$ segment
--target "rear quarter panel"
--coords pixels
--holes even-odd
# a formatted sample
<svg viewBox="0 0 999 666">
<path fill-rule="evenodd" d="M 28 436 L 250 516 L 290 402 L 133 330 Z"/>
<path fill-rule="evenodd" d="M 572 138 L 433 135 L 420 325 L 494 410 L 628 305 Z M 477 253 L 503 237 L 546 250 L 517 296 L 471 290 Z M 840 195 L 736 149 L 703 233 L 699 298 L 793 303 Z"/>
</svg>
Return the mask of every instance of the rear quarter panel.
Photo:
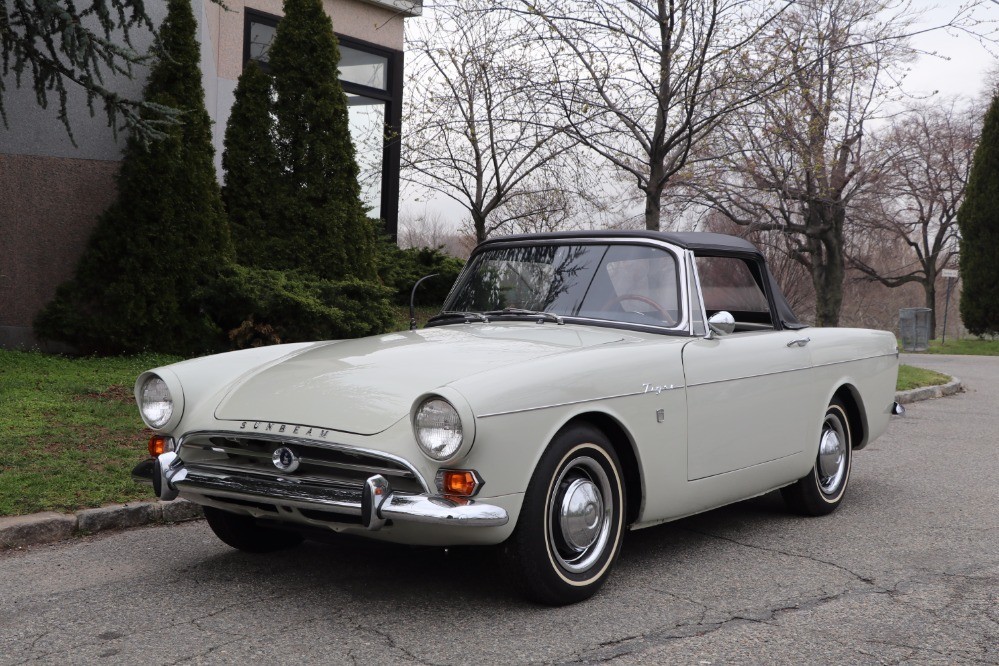
<svg viewBox="0 0 999 666">
<path fill-rule="evenodd" d="M 844 386 L 849 387 L 860 409 L 860 416 L 864 431 L 862 437 L 854 439 L 854 449 L 860 449 L 881 435 L 887 428 L 894 399 L 898 370 L 898 352 L 895 336 L 891 332 L 862 329 L 835 328 L 808 328 L 815 386 L 824 388 L 824 402 L 816 406 L 817 414 L 815 422 L 821 423 L 821 415 L 837 391 Z"/>
</svg>

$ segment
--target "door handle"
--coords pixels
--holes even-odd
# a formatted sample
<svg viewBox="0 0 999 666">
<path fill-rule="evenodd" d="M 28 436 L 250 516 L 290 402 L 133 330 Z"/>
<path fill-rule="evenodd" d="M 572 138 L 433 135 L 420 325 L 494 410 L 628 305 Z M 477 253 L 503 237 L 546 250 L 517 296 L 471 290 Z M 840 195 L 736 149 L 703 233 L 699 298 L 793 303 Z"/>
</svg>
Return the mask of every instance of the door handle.
<svg viewBox="0 0 999 666">
<path fill-rule="evenodd" d="M 803 347 L 807 345 L 810 341 L 810 337 L 804 337 L 806 338 L 801 338 L 793 340 L 787 343 L 787 347 L 789 348 L 796 345 L 799 347 Z"/>
</svg>

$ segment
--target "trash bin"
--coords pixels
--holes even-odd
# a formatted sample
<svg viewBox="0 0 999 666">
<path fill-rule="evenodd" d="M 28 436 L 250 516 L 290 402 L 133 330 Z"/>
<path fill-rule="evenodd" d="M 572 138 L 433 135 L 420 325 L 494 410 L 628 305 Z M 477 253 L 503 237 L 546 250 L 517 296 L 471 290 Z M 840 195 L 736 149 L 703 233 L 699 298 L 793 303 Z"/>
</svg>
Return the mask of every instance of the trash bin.
<svg viewBox="0 0 999 666">
<path fill-rule="evenodd" d="M 928 348 L 931 335 L 930 327 L 932 310 L 928 308 L 904 308 L 899 310 L 899 330 L 903 351 L 924 351 Z"/>
</svg>

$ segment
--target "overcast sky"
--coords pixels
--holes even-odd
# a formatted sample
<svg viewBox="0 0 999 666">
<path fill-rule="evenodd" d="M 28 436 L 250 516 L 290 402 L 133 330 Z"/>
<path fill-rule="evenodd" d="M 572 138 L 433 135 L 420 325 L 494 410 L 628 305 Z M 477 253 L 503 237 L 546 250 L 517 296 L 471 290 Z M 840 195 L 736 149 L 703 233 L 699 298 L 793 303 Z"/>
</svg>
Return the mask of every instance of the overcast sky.
<svg viewBox="0 0 999 666">
<path fill-rule="evenodd" d="M 926 94 L 936 91 L 945 96 L 957 95 L 976 96 L 981 93 L 986 72 L 996 61 L 995 57 L 972 37 L 966 34 L 956 34 L 938 30 L 916 37 L 913 41 L 916 46 L 926 51 L 939 53 L 940 57 L 923 56 L 913 65 L 913 69 L 906 81 L 906 88 Z M 914 9 L 927 11 L 921 23 L 925 25 L 939 24 L 948 20 L 960 3 L 956 0 L 914 0 Z M 999 4 L 991 4 L 980 9 L 979 14 L 982 19 L 999 20 Z"/>
<path fill-rule="evenodd" d="M 998 59 L 970 35 L 954 31 L 934 30 L 913 38 L 914 45 L 925 52 L 938 54 L 921 56 L 913 65 L 905 81 L 905 89 L 913 94 L 926 95 L 975 97 L 983 93 L 985 75 Z M 400 205 L 400 212 L 403 219 L 415 217 L 423 212 L 438 213 L 456 228 L 468 213 L 454 202 L 442 197 L 424 201 L 414 201 L 415 190 L 404 185 Z M 927 27 L 947 22 L 964 0 L 913 0 L 913 11 L 924 13 L 920 21 L 921 25 Z M 991 0 L 978 10 L 979 19 L 999 22 L 999 0 Z M 432 20 L 432 11 L 428 11 L 420 21 Z M 999 52 L 999 48 L 992 46 L 993 52 Z"/>
</svg>

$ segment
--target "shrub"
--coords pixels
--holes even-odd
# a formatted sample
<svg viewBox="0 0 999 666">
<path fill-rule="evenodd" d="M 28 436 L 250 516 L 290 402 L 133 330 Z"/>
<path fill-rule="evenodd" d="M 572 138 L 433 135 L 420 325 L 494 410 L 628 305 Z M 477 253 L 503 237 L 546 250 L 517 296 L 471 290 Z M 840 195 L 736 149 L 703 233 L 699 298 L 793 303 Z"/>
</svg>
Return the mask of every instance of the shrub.
<svg viewBox="0 0 999 666">
<path fill-rule="evenodd" d="M 253 347 L 269 344 L 358 337 L 380 333 L 391 327 L 393 312 L 387 301 L 388 289 L 372 282 L 351 278 L 335 281 L 318 278 L 304 273 L 232 266 L 206 292 L 206 300 L 226 333 L 232 347 L 238 348 Z"/>
<path fill-rule="evenodd" d="M 361 201 L 354 147 L 349 134 L 347 101 L 339 80 L 338 67 L 340 56 L 330 19 L 323 9 L 321 0 L 284 0 L 284 18 L 279 22 L 274 41 L 269 51 L 269 62 L 275 93 L 273 107 L 277 152 L 281 163 L 282 197 L 282 232 L 260 240 L 269 247 L 267 255 L 274 259 L 265 267 L 301 269 L 313 275 L 338 279 L 348 276 L 369 280 L 375 280 L 376 224 L 367 217 L 365 204 Z"/>
<path fill-rule="evenodd" d="M 439 275 L 421 284 L 416 296 L 416 304 L 423 306 L 441 306 L 464 264 L 462 260 L 447 255 L 439 248 L 417 248 L 401 249 L 387 236 L 380 241 L 378 260 L 378 273 L 381 280 L 393 292 L 392 301 L 400 305 L 408 305 L 412 288 L 420 278 L 435 272 Z"/>
<path fill-rule="evenodd" d="M 958 225 L 960 229 L 960 273 L 963 284 L 960 305 L 962 320 L 969 331 L 976 335 L 999 334 L 999 239 L 999 93 L 993 99 L 985 117 L 980 140 L 973 159 L 964 201 L 958 212 Z"/>
<path fill-rule="evenodd" d="M 71 280 L 60 286 L 55 297 L 35 320 L 37 337 L 68 342 L 83 352 L 105 354 L 129 353 L 145 350 L 191 355 L 220 347 L 219 331 L 197 296 L 232 258 L 232 248 L 214 169 L 209 118 L 205 108 L 200 69 L 200 49 L 195 37 L 197 27 L 189 0 L 169 0 L 168 13 L 159 32 L 158 58 L 152 68 L 144 93 L 145 100 L 182 109 L 183 124 L 163 127 L 166 137 L 147 146 L 133 136 L 128 140 L 118 178 L 118 198 L 100 218 Z"/>
<path fill-rule="evenodd" d="M 222 163 L 226 175 L 222 194 L 229 220 L 237 260 L 243 265 L 275 268 L 269 240 L 285 235 L 281 225 L 282 208 L 281 203 L 282 189 L 280 181 L 281 167 L 274 142 L 271 95 L 272 89 L 270 76 L 260 68 L 255 61 L 249 61 L 238 80 L 226 130 Z"/>
</svg>

